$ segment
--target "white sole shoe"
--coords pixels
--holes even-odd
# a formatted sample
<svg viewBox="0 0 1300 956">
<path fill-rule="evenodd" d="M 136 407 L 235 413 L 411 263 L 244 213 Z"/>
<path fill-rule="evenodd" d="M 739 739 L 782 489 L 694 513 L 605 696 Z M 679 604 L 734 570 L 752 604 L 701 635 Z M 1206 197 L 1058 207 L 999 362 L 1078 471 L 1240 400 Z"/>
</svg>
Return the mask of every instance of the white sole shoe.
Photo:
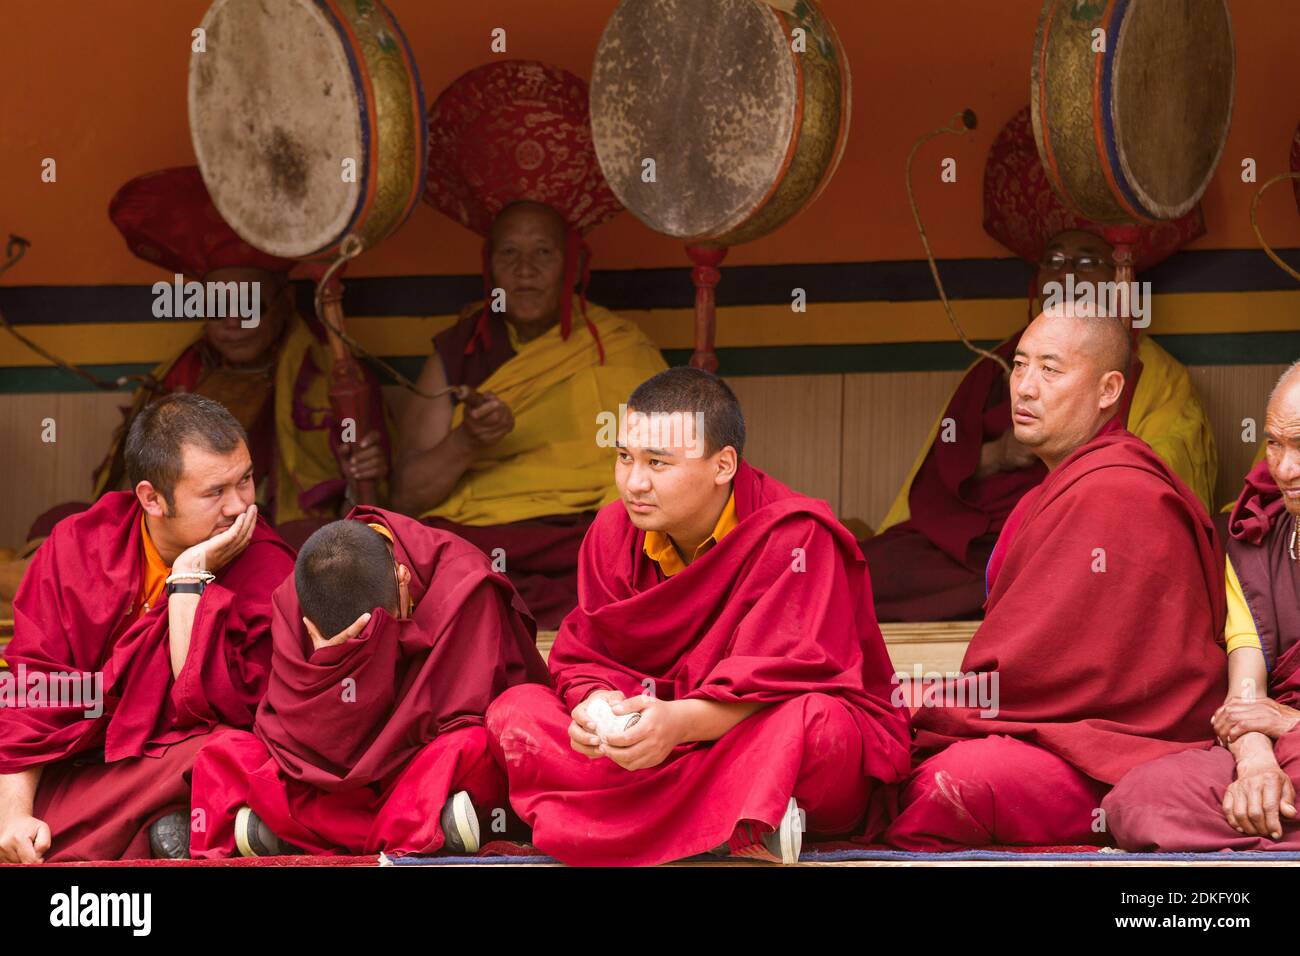
<svg viewBox="0 0 1300 956">
<path fill-rule="evenodd" d="M 478 817 L 468 793 L 462 790 L 451 796 L 444 807 L 441 817 L 445 844 L 457 852 L 470 853 L 478 853 L 481 838 Z"/>
</svg>

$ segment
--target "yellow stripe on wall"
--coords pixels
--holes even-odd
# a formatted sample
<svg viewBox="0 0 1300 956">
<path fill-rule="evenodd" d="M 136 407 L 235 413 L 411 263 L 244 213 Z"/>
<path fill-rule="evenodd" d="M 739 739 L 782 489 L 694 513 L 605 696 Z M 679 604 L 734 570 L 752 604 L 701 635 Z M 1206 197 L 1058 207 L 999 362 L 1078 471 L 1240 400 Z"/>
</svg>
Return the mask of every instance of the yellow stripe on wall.
<svg viewBox="0 0 1300 956">
<path fill-rule="evenodd" d="M 954 341 L 956 337 L 939 302 L 871 302 L 810 304 L 807 313 L 795 313 L 787 306 L 726 307 L 718 309 L 717 347 L 741 347 L 868 344 Z M 1288 291 L 1165 294 L 1152 297 L 1150 333 L 1159 334 L 1245 333 L 1300 330 L 1300 292 Z M 22 327 L 25 334 L 57 355 L 78 365 L 156 362 L 175 354 L 198 335 L 201 322 L 160 322 L 76 324 Z M 348 329 L 363 346 L 380 356 L 428 355 L 431 351 L 430 338 L 456 321 L 456 315 L 348 317 Z M 954 313 L 972 339 L 1002 339 L 1024 324 L 1027 314 L 1024 298 L 965 300 L 954 303 Z M 620 314 L 638 322 L 662 349 L 688 349 L 694 346 L 694 314 L 692 309 L 628 310 Z M 11 336 L 0 334 L 0 367 L 45 366 L 47 362 Z"/>
</svg>

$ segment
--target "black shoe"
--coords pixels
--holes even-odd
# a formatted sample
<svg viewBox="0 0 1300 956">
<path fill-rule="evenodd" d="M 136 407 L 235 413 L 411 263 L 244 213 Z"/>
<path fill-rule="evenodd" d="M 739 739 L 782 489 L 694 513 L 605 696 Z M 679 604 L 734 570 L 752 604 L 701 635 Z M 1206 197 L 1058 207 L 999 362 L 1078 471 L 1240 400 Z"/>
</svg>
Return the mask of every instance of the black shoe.
<svg viewBox="0 0 1300 956">
<path fill-rule="evenodd" d="M 480 847 L 480 831 L 478 817 L 468 793 L 462 790 L 454 794 L 446 801 L 440 815 L 440 825 L 444 835 L 444 849 L 457 854 L 468 854 L 477 853 Z"/>
<path fill-rule="evenodd" d="M 156 859 L 190 859 L 190 815 L 184 811 L 177 811 L 162 817 L 149 826 L 149 841 L 152 857 Z"/>
<path fill-rule="evenodd" d="M 282 840 L 273 833 L 263 820 L 254 813 L 251 808 L 244 806 L 237 813 L 235 825 L 235 841 L 240 855 L 246 857 L 263 857 L 303 854 L 302 849 Z"/>
</svg>

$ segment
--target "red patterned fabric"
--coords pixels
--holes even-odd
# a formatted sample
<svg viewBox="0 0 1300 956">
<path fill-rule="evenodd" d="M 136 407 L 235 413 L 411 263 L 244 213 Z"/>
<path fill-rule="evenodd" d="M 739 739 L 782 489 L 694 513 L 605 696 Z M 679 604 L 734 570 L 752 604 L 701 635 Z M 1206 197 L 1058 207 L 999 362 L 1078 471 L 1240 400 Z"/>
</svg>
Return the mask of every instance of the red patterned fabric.
<svg viewBox="0 0 1300 956">
<path fill-rule="evenodd" d="M 122 185 L 109 204 L 109 218 L 122 234 L 132 253 L 169 271 L 199 280 L 216 269 L 234 267 L 257 268 L 272 272 L 288 272 L 297 261 L 268 255 L 250 246 L 224 221 L 213 203 L 197 165 L 165 169 L 140 176 Z"/>
<path fill-rule="evenodd" d="M 603 343 L 585 311 L 592 253 L 581 235 L 623 210 L 601 172 L 592 140 L 587 83 L 565 70 L 536 61 L 508 60 L 479 67 L 461 76 L 438 97 L 429 110 L 430 158 L 424 199 L 449 217 L 485 237 L 482 258 L 485 305 L 474 334 L 465 347 L 467 355 L 480 346 L 491 350 L 487 303 L 491 296 L 490 252 L 486 239 L 496 218 L 507 205 L 524 200 L 544 203 L 557 211 L 567 222 L 564 283 L 560 320 L 562 334 L 567 340 L 571 327 L 571 302 L 568 293 L 578 283 L 581 312 L 604 363 Z"/>
<path fill-rule="evenodd" d="M 531 199 L 555 208 L 575 230 L 583 234 L 623 210 L 603 177 L 592 141 L 587 83 L 565 70 L 535 61 L 510 60 L 492 63 L 467 72 L 449 86 L 432 105 L 429 112 L 430 161 L 424 198 L 435 208 L 482 236 L 487 236 L 497 215 L 512 202 Z"/>
<path fill-rule="evenodd" d="M 1063 204 L 1050 185 L 1037 150 L 1028 107 L 1015 115 L 996 137 L 990 149 L 984 180 L 984 227 L 986 232 L 1017 255 L 1031 263 L 1039 263 L 1050 238 L 1065 230 L 1076 229 L 1107 238 L 1107 227 L 1074 214 Z M 1134 270 L 1140 272 L 1160 262 L 1207 231 L 1199 203 L 1193 210 L 1177 220 L 1135 227 L 1140 237 L 1133 247 Z"/>
</svg>

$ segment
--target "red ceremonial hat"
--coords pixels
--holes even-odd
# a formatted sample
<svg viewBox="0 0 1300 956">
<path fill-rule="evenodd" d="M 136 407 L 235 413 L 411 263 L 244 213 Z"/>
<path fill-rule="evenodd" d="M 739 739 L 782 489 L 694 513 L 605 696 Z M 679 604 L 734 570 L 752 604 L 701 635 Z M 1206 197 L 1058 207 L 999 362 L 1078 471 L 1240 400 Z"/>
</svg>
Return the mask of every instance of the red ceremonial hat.
<svg viewBox="0 0 1300 956">
<path fill-rule="evenodd" d="M 233 267 L 256 268 L 274 272 L 289 272 L 298 261 L 269 255 L 250 246 L 224 221 L 213 203 L 197 166 L 186 166 L 152 172 L 133 179 L 120 188 L 109 204 L 109 218 L 122 234 L 130 250 L 137 256 L 169 271 L 198 279 L 217 269 Z"/>
<path fill-rule="evenodd" d="M 465 73 L 442 92 L 429 109 L 430 154 L 424 199 L 441 212 L 482 236 L 487 236 L 497 215 L 513 201 L 530 200 L 548 204 L 582 235 L 623 210 L 605 180 L 594 149 L 590 120 L 588 86 L 582 79 L 562 69 L 536 61 L 510 60 L 491 63 Z"/>
<path fill-rule="evenodd" d="M 984 227 L 986 232 L 1020 257 L 1035 265 L 1041 260 L 1049 240 L 1063 230 L 1078 229 L 1106 238 L 1106 227 L 1071 212 L 1061 201 L 1049 183 L 1037 151 L 1028 106 L 1012 118 L 995 139 L 990 149 L 984 176 Z M 1202 210 L 1199 203 L 1189 213 L 1175 220 L 1136 226 L 1139 237 L 1132 247 L 1134 270 L 1140 272 L 1161 262 L 1206 231 Z"/>
<path fill-rule="evenodd" d="M 593 144 L 587 83 L 563 69 L 535 61 L 510 60 L 492 63 L 467 72 L 446 88 L 429 109 L 429 163 L 424 197 L 433 207 L 485 238 L 482 256 L 485 307 L 466 349 L 467 355 L 481 343 L 490 348 L 487 304 L 491 294 L 490 253 L 486 239 L 497 216 L 511 203 L 526 200 L 544 203 L 557 211 L 568 224 L 565 255 L 565 294 L 561 298 L 560 332 L 566 340 L 571 332 L 571 301 L 567 292 L 578 282 L 581 312 L 604 362 L 603 343 L 586 313 L 586 291 L 590 276 L 591 251 L 581 235 L 623 210 L 602 173 Z"/>
</svg>

